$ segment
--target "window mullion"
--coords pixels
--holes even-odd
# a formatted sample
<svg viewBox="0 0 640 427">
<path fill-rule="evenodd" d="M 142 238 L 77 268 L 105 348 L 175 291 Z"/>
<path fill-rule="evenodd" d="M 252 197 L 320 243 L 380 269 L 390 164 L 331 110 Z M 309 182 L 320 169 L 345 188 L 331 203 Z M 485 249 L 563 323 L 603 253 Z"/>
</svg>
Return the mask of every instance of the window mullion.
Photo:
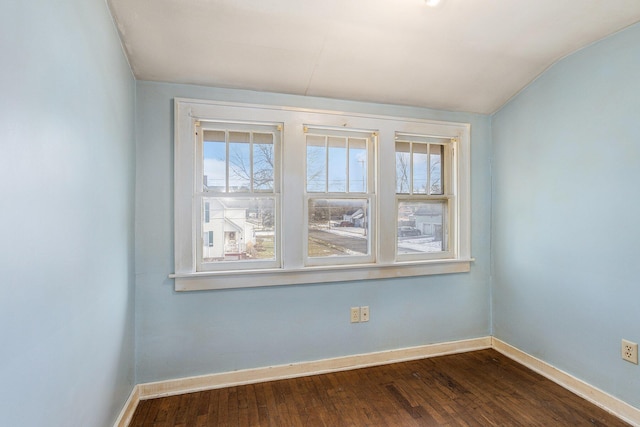
<svg viewBox="0 0 640 427">
<path fill-rule="evenodd" d="M 345 138 L 346 158 L 346 166 L 345 183 L 345 187 L 346 193 L 350 193 L 350 174 L 349 170 L 350 160 L 350 145 L 349 138 Z"/>
<path fill-rule="evenodd" d="M 413 194 L 414 193 L 413 189 L 414 179 L 414 161 L 413 163 L 414 155 L 413 150 L 414 144 L 411 142 L 409 145 L 409 194 Z"/>
<path fill-rule="evenodd" d="M 427 144 L 427 153 L 426 166 L 427 170 L 426 181 L 426 194 L 432 194 L 431 191 L 431 149 L 432 145 L 431 144 Z"/>
<path fill-rule="evenodd" d="M 329 189 L 329 153 L 328 136 L 324 136 L 325 152 L 325 186 L 324 193 L 328 195 Z"/>
<path fill-rule="evenodd" d="M 202 224 L 203 220 L 203 196 L 205 188 L 204 177 L 204 131 L 200 125 L 196 121 L 196 150 L 199 160 L 196 172 L 196 177 L 197 191 L 192 203 L 194 204 L 194 211 L 192 214 L 193 221 L 195 225 L 195 247 L 196 259 L 193 260 L 195 266 L 198 259 L 201 259 L 202 255 L 202 248 L 204 243 L 203 236 L 203 228 Z"/>
<path fill-rule="evenodd" d="M 229 136 L 229 131 L 225 129 L 225 193 L 229 193 L 229 185 L 230 175 L 229 170 L 230 166 L 230 162 L 229 155 L 230 157 Z"/>
<path fill-rule="evenodd" d="M 249 188 L 251 193 L 255 192 L 254 185 L 254 173 L 253 169 L 254 165 L 254 151 L 253 146 L 254 136 L 254 132 L 250 132 L 249 135 Z"/>
</svg>

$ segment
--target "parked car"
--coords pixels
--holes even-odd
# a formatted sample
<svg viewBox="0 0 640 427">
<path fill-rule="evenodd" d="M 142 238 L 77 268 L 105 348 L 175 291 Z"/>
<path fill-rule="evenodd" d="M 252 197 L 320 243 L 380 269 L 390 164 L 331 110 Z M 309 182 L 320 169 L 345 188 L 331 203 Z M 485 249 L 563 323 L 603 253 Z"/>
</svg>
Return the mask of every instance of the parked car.
<svg viewBox="0 0 640 427">
<path fill-rule="evenodd" d="M 349 221 L 343 221 L 338 224 L 338 227 L 352 227 L 355 225 Z"/>
<path fill-rule="evenodd" d="M 398 237 L 416 236 L 420 236 L 422 234 L 420 230 L 416 228 L 407 226 L 402 226 L 398 228 Z"/>
</svg>

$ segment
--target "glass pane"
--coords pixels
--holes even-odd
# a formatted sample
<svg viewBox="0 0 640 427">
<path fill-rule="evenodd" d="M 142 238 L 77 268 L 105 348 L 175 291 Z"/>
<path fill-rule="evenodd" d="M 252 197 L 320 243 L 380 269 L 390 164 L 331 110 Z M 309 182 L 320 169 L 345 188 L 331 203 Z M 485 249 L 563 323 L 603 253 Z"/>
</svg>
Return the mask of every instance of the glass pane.
<svg viewBox="0 0 640 427">
<path fill-rule="evenodd" d="M 349 192 L 367 192 L 367 140 L 350 138 L 349 143 Z"/>
<path fill-rule="evenodd" d="M 203 232 L 203 244 L 204 248 L 208 248 L 213 246 L 213 242 L 214 240 L 213 235 L 213 231 Z"/>
<path fill-rule="evenodd" d="M 251 164 L 250 153 L 250 132 L 229 132 L 229 192 L 245 192 L 250 191 Z"/>
<path fill-rule="evenodd" d="M 443 156 L 444 146 L 440 145 L 430 145 L 430 150 L 429 154 L 430 162 L 430 194 L 444 194 L 443 187 L 443 179 L 442 162 Z"/>
<path fill-rule="evenodd" d="M 326 162 L 326 138 L 322 136 L 307 135 L 307 192 L 326 192 L 326 175 L 327 171 Z"/>
<path fill-rule="evenodd" d="M 226 191 L 226 154 L 225 131 L 204 131 L 203 156 L 203 178 L 204 190 Z"/>
<path fill-rule="evenodd" d="M 364 199 L 310 199 L 308 209 L 308 257 L 363 255 L 369 254 L 368 211 L 368 201 Z"/>
<path fill-rule="evenodd" d="M 428 144 L 412 143 L 413 155 L 412 161 L 413 179 L 413 194 L 427 194 L 427 156 Z"/>
<path fill-rule="evenodd" d="M 407 194 L 410 192 L 410 176 L 411 172 L 410 151 L 410 144 L 405 142 L 396 142 L 396 193 Z"/>
<path fill-rule="evenodd" d="M 328 192 L 346 192 L 347 155 L 346 138 L 330 137 L 328 139 L 328 153 L 329 157 L 328 174 Z"/>
<path fill-rule="evenodd" d="M 447 201 L 402 201 L 398 203 L 397 244 L 397 254 L 427 253 L 447 251 L 447 236 L 445 236 L 447 212 Z"/>
<path fill-rule="evenodd" d="M 204 262 L 234 261 L 239 260 L 275 260 L 275 213 L 275 203 L 274 198 L 264 198 L 237 199 L 227 198 L 207 198 L 205 202 L 209 205 L 209 222 L 203 221 L 202 225 L 203 241 L 202 257 Z"/>
<path fill-rule="evenodd" d="M 253 189 L 257 191 L 272 191 L 274 182 L 274 146 L 272 134 L 254 133 L 253 146 Z"/>
</svg>

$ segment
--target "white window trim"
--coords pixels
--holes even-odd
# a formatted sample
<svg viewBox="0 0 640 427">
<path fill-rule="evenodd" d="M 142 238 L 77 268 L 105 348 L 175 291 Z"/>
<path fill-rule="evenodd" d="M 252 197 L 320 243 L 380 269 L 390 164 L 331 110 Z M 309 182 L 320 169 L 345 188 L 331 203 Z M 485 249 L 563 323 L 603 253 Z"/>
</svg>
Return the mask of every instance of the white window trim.
<svg viewBox="0 0 640 427">
<path fill-rule="evenodd" d="M 175 279 L 175 290 L 180 291 L 252 287 L 313 283 L 320 283 L 466 272 L 470 271 L 471 258 L 470 223 L 470 124 L 322 110 L 177 98 L 174 102 L 175 137 L 174 152 L 174 203 L 175 273 L 168 277 Z M 196 268 L 198 239 L 196 234 L 199 212 L 194 212 L 193 196 L 196 187 L 194 126 L 197 120 L 203 120 L 284 123 L 281 151 L 282 170 L 280 243 L 282 268 L 251 270 L 213 271 L 198 272 Z M 375 173 L 376 227 L 372 231 L 378 244 L 371 249 L 375 254 L 375 262 L 370 264 L 319 266 L 305 266 L 304 243 L 300 231 L 304 226 L 304 198 L 305 148 L 304 124 L 316 124 L 329 127 L 356 129 L 376 129 L 378 133 Z M 457 163 L 453 177 L 457 201 L 455 214 L 454 253 L 453 258 L 416 261 L 396 261 L 395 244 L 383 244 L 396 241 L 396 226 L 384 228 L 383 224 L 396 224 L 395 161 L 384 162 L 380 159 L 395 159 L 395 136 L 396 132 L 435 135 L 457 139 Z"/>
<path fill-rule="evenodd" d="M 224 128 L 243 131 L 256 130 L 268 132 L 274 128 L 272 133 L 274 138 L 274 175 L 273 190 L 265 191 L 230 192 L 226 191 L 205 191 L 198 189 L 197 177 L 195 182 L 196 188 L 193 195 L 194 213 L 202 211 L 202 201 L 207 198 L 226 198 L 238 200 L 257 198 L 268 198 L 273 200 L 276 214 L 275 219 L 277 234 L 280 232 L 280 220 L 281 214 L 280 191 L 281 185 L 279 172 L 280 168 L 281 134 L 282 123 L 250 123 L 237 121 L 221 123 L 217 121 L 205 120 L 195 121 L 196 127 L 196 149 L 194 153 L 194 160 L 203 156 L 204 133 L 207 130 Z M 196 271 L 228 271 L 237 269 L 242 264 L 258 269 L 281 267 L 280 250 L 276 251 L 274 260 L 233 261 L 229 262 L 203 263 L 198 260 L 202 255 L 202 246 L 196 242 Z M 201 162 L 195 162 L 195 176 L 200 177 L 204 173 Z M 195 236 L 200 236 L 202 224 L 196 215 L 194 222 L 196 229 Z M 280 239 L 276 234 L 276 240 Z"/>
<path fill-rule="evenodd" d="M 456 180 L 458 165 L 458 161 L 456 156 L 460 153 L 458 138 L 448 138 L 449 142 L 446 143 L 442 164 L 445 169 L 442 179 L 442 187 L 445 191 L 441 194 L 430 194 L 413 192 L 413 158 L 411 161 L 410 188 L 408 192 L 404 193 L 396 193 L 396 209 L 400 202 L 412 202 L 447 201 L 447 212 L 445 224 L 447 231 L 445 234 L 449 243 L 446 251 L 442 251 L 427 253 L 405 254 L 399 254 L 396 247 L 396 258 L 399 262 L 408 261 L 446 259 L 456 258 L 456 251 L 458 246 L 457 235 L 457 228 L 455 225 L 455 220 L 459 211 L 457 207 L 458 203 L 456 191 Z M 425 140 L 423 143 L 434 144 L 426 141 L 429 139 L 444 139 L 442 138 L 436 138 L 426 135 L 406 135 L 408 139 Z M 451 163 L 453 167 L 448 167 Z"/>
<path fill-rule="evenodd" d="M 368 228 L 370 235 L 368 240 L 369 254 L 363 255 L 359 255 L 316 257 L 308 257 L 308 238 L 303 239 L 303 252 L 306 267 L 317 266 L 324 266 L 330 268 L 336 267 L 342 265 L 371 265 L 375 262 L 376 244 L 375 233 L 370 232 L 375 229 L 376 222 L 375 218 L 369 220 L 369 224 Z M 312 195 L 307 194 L 305 198 L 304 214 L 304 218 L 308 218 L 308 201 L 312 199 L 320 199 L 324 198 L 331 199 L 356 199 L 367 200 L 370 210 L 375 208 L 375 197 L 373 194 L 359 193 L 345 193 L 338 195 L 335 193 L 311 193 Z M 305 226 L 309 225 L 305 221 Z"/>
<path fill-rule="evenodd" d="M 371 231 L 376 230 L 376 215 L 371 215 L 371 211 L 376 209 L 376 190 L 375 179 L 377 142 L 377 131 L 371 130 L 341 128 L 337 129 L 318 126 L 304 125 L 303 130 L 305 134 L 305 145 L 307 135 L 312 134 L 320 136 L 361 137 L 367 139 L 367 162 L 366 191 L 360 192 L 337 192 L 329 191 L 328 185 L 324 192 L 308 192 L 306 186 L 308 182 L 306 181 L 308 165 L 306 155 L 304 160 L 305 164 L 305 202 L 303 214 L 303 218 L 308 219 L 308 209 L 309 201 L 313 199 L 358 199 L 367 201 L 369 222 L 367 226 L 368 234 L 368 254 L 362 255 L 335 256 L 323 257 L 308 257 L 308 238 L 305 238 L 303 243 L 304 265 L 308 267 L 313 266 L 324 266 L 330 268 L 341 265 L 370 265 L 376 262 L 376 233 Z M 305 230 L 308 224 L 305 220 Z"/>
</svg>

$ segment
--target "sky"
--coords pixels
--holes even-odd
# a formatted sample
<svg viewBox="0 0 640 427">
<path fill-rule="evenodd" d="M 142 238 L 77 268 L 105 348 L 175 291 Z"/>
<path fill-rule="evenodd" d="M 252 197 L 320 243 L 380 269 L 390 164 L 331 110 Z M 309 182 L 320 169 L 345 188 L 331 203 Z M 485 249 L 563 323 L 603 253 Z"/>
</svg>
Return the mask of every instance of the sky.
<svg viewBox="0 0 640 427">
<path fill-rule="evenodd" d="M 366 193 L 368 165 L 366 145 L 368 140 L 361 138 L 329 137 L 309 135 L 308 139 L 306 164 L 308 181 L 307 191 L 312 192 L 333 192 L 342 193 L 347 192 Z M 203 147 L 204 162 L 203 167 L 204 174 L 207 178 L 207 185 L 211 187 L 225 186 L 226 176 L 226 146 L 223 140 L 224 136 L 223 132 L 206 132 Z M 245 142 L 229 142 L 229 188 L 249 188 L 250 145 L 245 137 Z M 260 183 L 260 176 L 273 175 L 273 170 L 269 157 L 273 158 L 273 144 L 256 144 L 254 136 L 254 157 L 253 161 L 254 183 Z M 263 190 L 271 189 L 271 184 L 255 185 L 254 189 Z"/>
</svg>

